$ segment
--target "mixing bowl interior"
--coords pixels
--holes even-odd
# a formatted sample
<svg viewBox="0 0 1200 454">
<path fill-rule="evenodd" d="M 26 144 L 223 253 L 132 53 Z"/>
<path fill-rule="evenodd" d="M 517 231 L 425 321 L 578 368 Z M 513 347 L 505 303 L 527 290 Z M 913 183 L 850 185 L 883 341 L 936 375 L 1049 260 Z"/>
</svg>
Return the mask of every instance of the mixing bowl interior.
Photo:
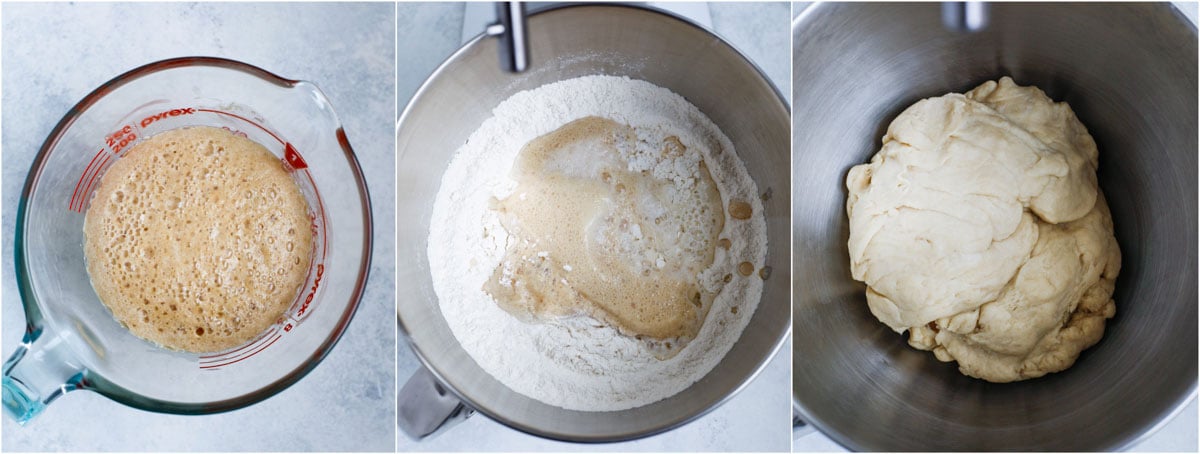
<svg viewBox="0 0 1200 454">
<path fill-rule="evenodd" d="M 1177 411 L 1194 393 L 1197 374 L 1197 40 L 1195 28 L 1170 5 L 991 4 L 988 28 L 973 34 L 943 28 L 939 4 L 882 4 L 820 4 L 805 11 L 793 25 L 794 98 L 793 165 L 794 325 L 793 392 L 803 418 L 848 448 L 872 450 L 1098 450 L 1126 447 Z M 845 178 L 849 167 L 869 161 L 892 119 L 918 99 L 966 90 L 1006 74 L 1019 84 L 1040 86 L 1052 99 L 1068 102 L 1096 140 L 1100 153 L 1099 180 L 1112 212 L 1124 265 L 1114 293 L 1117 311 L 1100 343 L 1083 353 L 1071 370 L 1013 384 L 992 384 L 960 375 L 954 363 L 940 363 L 929 352 L 917 351 L 868 312 L 863 285 L 850 278 Z"/>
<path fill-rule="evenodd" d="M 541 12 L 528 18 L 532 66 L 525 74 L 507 74 L 499 69 L 495 39 L 479 38 L 467 44 L 432 75 L 408 106 L 398 125 L 398 211 L 406 221 L 398 226 L 398 254 L 405 259 L 397 277 L 406 284 L 397 301 L 401 328 L 426 366 L 468 404 L 511 427 L 544 436 L 577 441 L 597 441 L 633 438 L 663 431 L 703 414 L 739 389 L 771 358 L 789 327 L 788 268 L 788 111 L 779 94 L 752 64 L 719 38 L 683 20 L 641 8 L 609 5 L 568 7 Z M 499 103 L 515 93 L 560 80 L 594 74 L 622 75 L 651 82 L 681 94 L 710 117 L 731 140 L 761 191 L 774 194 L 764 205 L 767 218 L 769 250 L 766 264 L 775 269 L 748 328 L 723 361 L 703 379 L 674 397 L 646 406 L 618 412 L 579 412 L 550 406 L 511 391 L 480 368 L 459 345 L 442 316 L 433 288 L 426 256 L 430 215 L 441 177 L 454 153 Z"/>
</svg>

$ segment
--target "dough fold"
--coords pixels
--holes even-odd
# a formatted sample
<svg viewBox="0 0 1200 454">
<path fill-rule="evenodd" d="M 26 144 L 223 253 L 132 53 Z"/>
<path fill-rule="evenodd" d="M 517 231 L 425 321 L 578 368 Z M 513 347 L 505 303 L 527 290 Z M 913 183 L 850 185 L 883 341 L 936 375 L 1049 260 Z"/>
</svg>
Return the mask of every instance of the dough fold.
<svg viewBox="0 0 1200 454">
<path fill-rule="evenodd" d="M 1113 235 L 1111 216 L 1097 185 L 1098 152 L 1094 141 L 1066 103 L 1055 103 L 1036 87 L 1021 87 L 1006 77 L 985 83 L 967 93 L 922 100 L 909 107 L 890 124 L 882 146 L 869 163 L 853 167 L 847 177 L 851 270 L 854 278 L 866 283 L 869 309 L 882 322 L 898 332 L 910 331 L 909 342 L 915 348 L 932 351 L 941 361 L 957 361 L 963 374 L 998 383 L 1037 377 L 1069 368 L 1081 351 L 1095 344 L 1103 334 L 1105 321 L 1114 315 L 1113 283 L 1120 270 L 1120 251 Z"/>
</svg>

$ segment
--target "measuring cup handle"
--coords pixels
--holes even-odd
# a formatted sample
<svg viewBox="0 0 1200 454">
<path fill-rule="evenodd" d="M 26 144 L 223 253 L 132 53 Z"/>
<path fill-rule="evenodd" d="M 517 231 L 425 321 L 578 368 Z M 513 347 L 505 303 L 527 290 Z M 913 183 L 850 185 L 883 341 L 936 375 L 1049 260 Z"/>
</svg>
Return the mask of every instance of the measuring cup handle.
<svg viewBox="0 0 1200 454">
<path fill-rule="evenodd" d="M 4 410 L 22 426 L 42 412 L 48 404 L 63 394 L 81 387 L 83 382 L 84 370 L 73 360 L 65 341 L 60 337 L 43 332 L 40 328 L 28 327 L 22 343 L 4 365 L 2 381 Z"/>
<path fill-rule="evenodd" d="M 426 369 L 422 367 L 412 375 L 399 392 L 397 399 L 398 425 L 408 437 L 418 441 L 440 432 L 464 420 L 474 414 L 474 410 L 464 404 L 452 394 Z"/>
</svg>

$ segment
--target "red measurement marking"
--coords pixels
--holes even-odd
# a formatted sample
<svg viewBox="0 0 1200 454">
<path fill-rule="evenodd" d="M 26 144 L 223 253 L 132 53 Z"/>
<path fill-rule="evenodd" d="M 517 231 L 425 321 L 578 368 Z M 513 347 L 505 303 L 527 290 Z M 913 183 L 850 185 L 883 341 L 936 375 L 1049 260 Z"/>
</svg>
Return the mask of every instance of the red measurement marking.
<svg viewBox="0 0 1200 454">
<path fill-rule="evenodd" d="M 213 362 L 212 360 L 219 360 L 230 355 L 254 345 L 268 336 L 271 332 L 264 332 L 252 341 L 235 350 L 213 354 L 215 355 L 200 356 L 203 363 L 207 359 Z"/>
<path fill-rule="evenodd" d="M 106 150 L 102 147 L 96 154 L 85 169 L 85 171 L 78 181 L 69 204 L 69 210 L 75 211 L 76 200 L 80 187 L 83 183 L 83 181 L 87 176 L 96 161 L 103 153 Z M 83 202 L 79 202 L 80 207 L 82 207 Z"/>
<path fill-rule="evenodd" d="M 241 120 L 254 125 L 268 134 L 281 144 L 286 144 L 286 142 L 281 139 L 271 131 L 257 123 L 244 117 L 231 113 L 217 110 L 198 108 L 197 111 L 213 113 L 223 115 L 227 115 Z"/>
<path fill-rule="evenodd" d="M 113 155 L 106 155 L 105 157 L 96 168 L 88 182 L 84 187 L 85 189 L 78 208 L 79 212 L 83 212 L 84 204 L 87 200 L 87 196 L 91 194 L 94 182 L 104 168 L 104 166 L 110 159 Z"/>
<path fill-rule="evenodd" d="M 325 231 L 327 224 L 323 202 L 318 192 L 317 197 L 319 209 L 322 220 L 322 256 L 324 256 L 327 251 L 327 236 Z M 309 172 L 305 171 L 305 174 L 308 178 L 316 193 L 316 184 Z"/>
<path fill-rule="evenodd" d="M 319 236 L 322 242 L 320 252 L 315 260 L 308 265 L 310 274 L 315 266 L 317 270 L 317 277 L 315 280 L 310 292 L 301 293 L 292 304 L 289 310 L 296 310 L 296 322 L 300 324 L 300 320 L 308 310 L 315 298 L 315 294 L 317 290 L 324 271 L 324 265 L 323 261 L 327 252 L 327 245 L 328 241 L 327 232 L 327 223 L 323 201 L 317 192 L 318 210 L 321 220 L 319 227 L 314 221 L 312 227 L 314 230 L 314 234 Z M 310 172 L 305 170 L 303 171 L 316 193 L 316 186 Z"/>
<path fill-rule="evenodd" d="M 208 360 L 200 361 L 200 365 L 202 366 L 231 361 L 236 359 L 253 355 L 257 348 L 265 343 L 274 336 L 280 335 L 277 329 L 266 333 L 254 342 L 238 349 L 240 351 L 248 347 L 250 349 L 238 354 L 228 354 Z"/>
<path fill-rule="evenodd" d="M 294 300 L 292 305 L 290 305 L 288 310 L 292 311 L 296 309 L 300 303 L 303 296 L 304 296 L 303 292 L 298 294 Z M 305 275 L 311 275 L 316 260 L 315 258 L 309 262 Z M 312 225 L 314 231 L 315 233 L 315 224 Z M 292 319 L 297 321 L 295 323 L 299 323 L 298 319 Z M 285 328 L 285 332 L 289 330 Z"/>
<path fill-rule="evenodd" d="M 305 161 L 290 143 L 285 143 L 285 159 L 295 170 L 304 169 L 308 167 Z"/>
<path fill-rule="evenodd" d="M 117 142 L 126 136 L 132 133 L 132 127 L 129 125 L 125 125 L 123 128 L 108 135 L 106 142 L 107 146 L 111 148 L 114 147 Z"/>
<path fill-rule="evenodd" d="M 251 357 L 271 346 L 275 342 L 283 336 L 276 333 L 274 337 L 269 342 L 258 349 L 240 358 L 226 363 L 204 366 L 200 366 L 201 369 L 212 369 L 236 363 Z"/>
<path fill-rule="evenodd" d="M 106 143 L 109 149 L 115 154 L 119 154 L 122 149 L 137 139 L 137 134 L 133 132 L 131 125 L 125 125 L 123 128 L 108 135 L 106 139 Z"/>
<path fill-rule="evenodd" d="M 124 148 L 138 138 L 136 134 L 130 134 L 125 137 L 118 143 L 112 146 L 112 152 L 115 154 L 120 155 L 123 150 L 128 150 Z"/>
<path fill-rule="evenodd" d="M 188 107 L 190 108 L 177 109 L 173 109 L 165 111 L 143 118 L 140 122 L 141 127 L 145 128 L 154 122 L 165 118 L 183 115 L 189 115 L 194 113 L 196 109 Z"/>
<path fill-rule="evenodd" d="M 324 266 L 323 264 L 317 264 L 317 274 L 310 291 L 305 299 L 296 316 L 298 317 L 302 317 L 309 307 L 315 296 L 315 293 L 318 289 L 323 276 Z"/>
</svg>

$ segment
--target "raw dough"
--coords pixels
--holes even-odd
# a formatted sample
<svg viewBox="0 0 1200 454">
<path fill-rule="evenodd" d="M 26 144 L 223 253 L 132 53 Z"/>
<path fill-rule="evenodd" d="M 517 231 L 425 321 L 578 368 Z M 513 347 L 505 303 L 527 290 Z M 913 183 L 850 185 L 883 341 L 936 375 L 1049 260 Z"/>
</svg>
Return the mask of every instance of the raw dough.
<svg viewBox="0 0 1200 454">
<path fill-rule="evenodd" d="M 898 332 L 911 331 L 909 342 L 915 348 L 932 351 L 941 361 L 958 361 L 961 373 L 994 382 L 1007 382 L 1037 377 L 1069 368 L 1082 350 L 1094 345 L 1103 335 L 1105 320 L 1114 316 L 1113 284 L 1120 270 L 1120 254 L 1107 205 L 1097 186 L 1098 153 L 1094 141 L 1066 103 L 1055 103 L 1036 87 L 1020 87 L 1006 76 L 997 82 L 989 81 L 968 92 L 921 100 L 907 109 L 890 124 L 881 149 L 868 164 L 852 167 L 847 178 L 850 229 L 849 250 L 853 277 L 868 284 L 867 301 L 874 316 Z"/>
</svg>

